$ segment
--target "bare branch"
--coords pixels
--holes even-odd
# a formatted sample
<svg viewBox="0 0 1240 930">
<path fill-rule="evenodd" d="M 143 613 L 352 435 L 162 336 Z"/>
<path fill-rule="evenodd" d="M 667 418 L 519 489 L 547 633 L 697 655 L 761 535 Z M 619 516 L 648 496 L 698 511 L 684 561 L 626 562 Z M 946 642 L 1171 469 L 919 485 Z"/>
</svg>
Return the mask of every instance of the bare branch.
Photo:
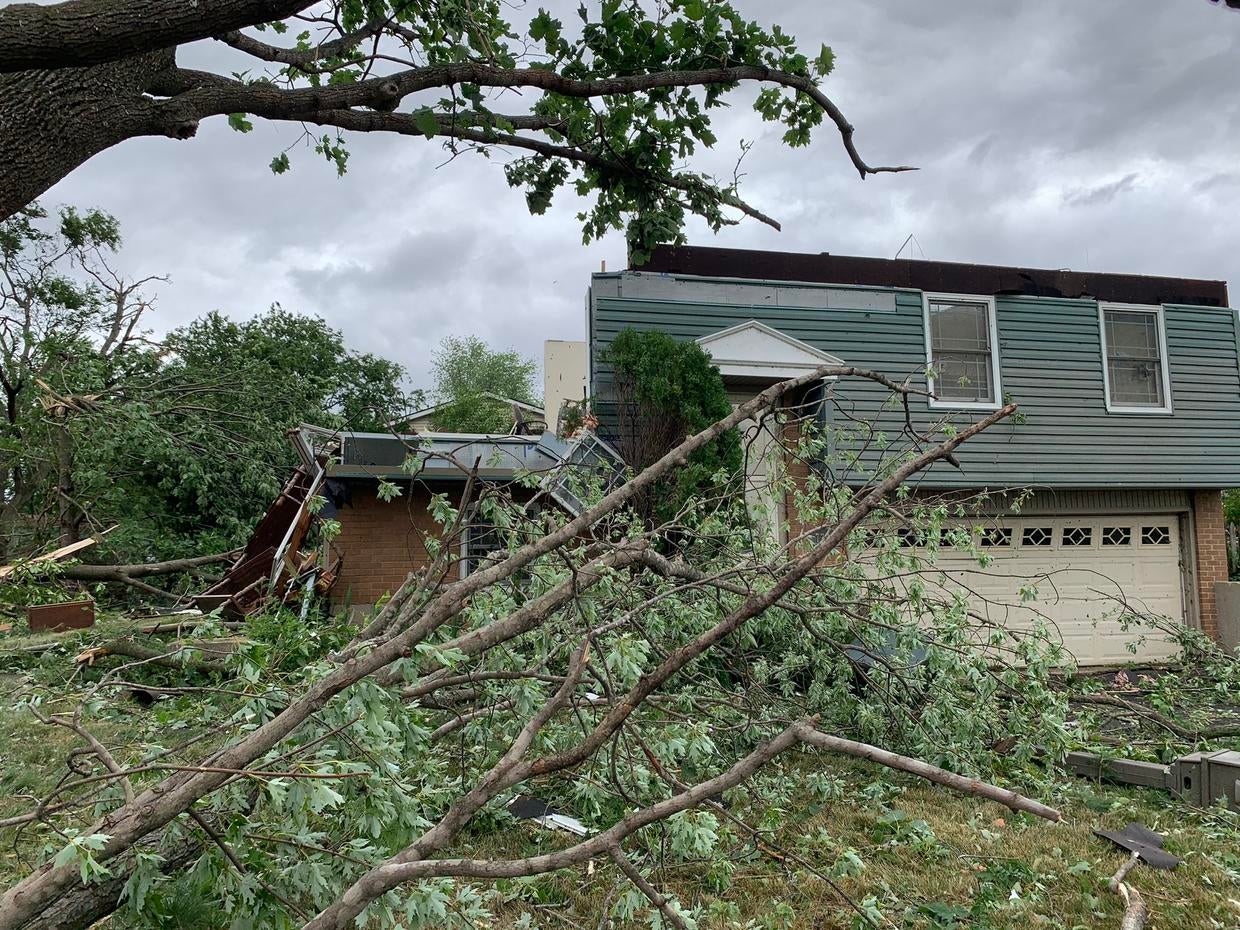
<svg viewBox="0 0 1240 930">
<path fill-rule="evenodd" d="M 798 730 L 799 737 L 805 742 L 824 750 L 841 753 L 875 762 L 890 768 L 910 773 L 961 792 L 994 801 L 1014 811 L 1029 813 L 1055 823 L 1062 822 L 1062 815 L 1059 811 L 1017 793 L 947 771 L 931 764 L 870 745 L 823 733 L 809 726 L 801 725 Z"/>
</svg>

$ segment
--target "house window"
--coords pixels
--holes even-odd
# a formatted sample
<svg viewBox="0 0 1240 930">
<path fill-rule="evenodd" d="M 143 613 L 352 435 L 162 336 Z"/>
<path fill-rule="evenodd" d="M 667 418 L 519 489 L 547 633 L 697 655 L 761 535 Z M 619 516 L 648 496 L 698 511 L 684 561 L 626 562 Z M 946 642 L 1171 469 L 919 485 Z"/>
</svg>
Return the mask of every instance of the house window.
<svg viewBox="0 0 1240 930">
<path fill-rule="evenodd" d="M 1127 527 L 1105 527 L 1102 532 L 1101 537 L 1103 546 L 1128 546 L 1131 542 L 1131 528 Z"/>
<path fill-rule="evenodd" d="M 492 553 L 506 549 L 497 527 L 479 519 L 467 527 L 462 544 L 461 576 L 465 577 L 478 569 Z"/>
<path fill-rule="evenodd" d="M 1092 543 L 1092 527 L 1068 527 L 1063 530 L 1062 541 L 1063 546 L 1068 547 L 1073 547 L 1090 546 Z"/>
<path fill-rule="evenodd" d="M 928 363 L 933 372 L 929 385 L 935 397 L 930 406 L 989 408 L 997 407 L 1000 393 L 994 302 L 992 298 L 926 294 L 925 299 L 925 322 Z"/>
<path fill-rule="evenodd" d="M 1165 526 L 1143 526 L 1141 532 L 1141 541 L 1143 545 L 1169 545 L 1171 541 L 1171 537 L 1169 527 Z"/>
<path fill-rule="evenodd" d="M 1162 309 L 1102 304 L 1100 308 L 1102 343 L 1106 369 L 1105 390 L 1107 409 L 1114 412 L 1171 412 L 1169 381 Z"/>
</svg>

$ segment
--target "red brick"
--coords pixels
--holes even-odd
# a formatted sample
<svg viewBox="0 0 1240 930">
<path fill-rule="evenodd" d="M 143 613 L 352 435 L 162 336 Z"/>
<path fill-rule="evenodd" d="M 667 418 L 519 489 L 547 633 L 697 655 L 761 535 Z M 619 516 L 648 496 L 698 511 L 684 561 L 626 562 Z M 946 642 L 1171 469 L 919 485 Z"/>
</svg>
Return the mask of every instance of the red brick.
<svg viewBox="0 0 1240 930">
<path fill-rule="evenodd" d="M 1197 555 L 1196 576 L 1200 627 L 1203 632 L 1215 639 L 1219 637 L 1217 605 L 1215 599 L 1215 582 L 1228 580 L 1228 569 L 1225 542 L 1225 530 L 1221 491 L 1198 491 L 1193 493 L 1194 541 Z"/>
</svg>

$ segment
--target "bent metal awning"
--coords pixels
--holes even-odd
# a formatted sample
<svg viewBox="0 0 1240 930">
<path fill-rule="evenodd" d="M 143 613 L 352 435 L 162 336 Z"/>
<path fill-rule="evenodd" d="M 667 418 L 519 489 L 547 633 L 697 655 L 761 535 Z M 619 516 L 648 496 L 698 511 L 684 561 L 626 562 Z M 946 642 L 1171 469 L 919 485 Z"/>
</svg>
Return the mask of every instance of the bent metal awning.
<svg viewBox="0 0 1240 930">
<path fill-rule="evenodd" d="M 329 430 L 304 423 L 291 437 L 303 458 L 311 461 L 327 455 L 326 477 L 335 479 L 432 480 L 465 480 L 476 467 L 478 478 L 494 481 L 511 480 L 523 475 L 541 476 L 541 487 L 573 514 L 583 507 L 582 489 L 589 480 L 600 481 L 606 487 L 614 486 L 623 476 L 623 462 L 618 452 L 588 430 L 568 440 L 548 431 L 538 436 L 499 434 L 469 434 L 435 433 L 402 434 Z"/>
</svg>

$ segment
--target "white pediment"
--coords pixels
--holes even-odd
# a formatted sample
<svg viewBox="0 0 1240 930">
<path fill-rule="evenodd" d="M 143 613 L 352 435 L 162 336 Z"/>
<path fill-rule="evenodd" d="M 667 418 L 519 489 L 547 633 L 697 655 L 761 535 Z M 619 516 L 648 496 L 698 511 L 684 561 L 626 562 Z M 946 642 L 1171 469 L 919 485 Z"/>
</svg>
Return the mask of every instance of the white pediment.
<svg viewBox="0 0 1240 930">
<path fill-rule="evenodd" d="M 724 378 L 763 378 L 778 380 L 796 377 L 825 365 L 844 365 L 842 359 L 818 349 L 755 320 L 752 320 L 697 339 L 698 344 L 710 354 L 713 362 Z"/>
</svg>

